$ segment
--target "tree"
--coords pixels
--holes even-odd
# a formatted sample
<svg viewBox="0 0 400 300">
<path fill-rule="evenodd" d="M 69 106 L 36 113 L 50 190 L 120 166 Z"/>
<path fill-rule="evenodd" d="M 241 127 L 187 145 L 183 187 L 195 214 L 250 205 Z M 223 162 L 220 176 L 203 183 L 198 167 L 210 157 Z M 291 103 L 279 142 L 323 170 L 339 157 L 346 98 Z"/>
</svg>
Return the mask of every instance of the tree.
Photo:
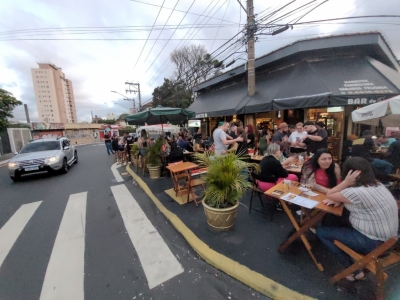
<svg viewBox="0 0 400 300">
<path fill-rule="evenodd" d="M 176 68 L 174 75 L 177 81 L 183 80 L 187 87 L 191 89 L 200 83 L 220 74 L 222 69 L 224 69 L 224 65 L 216 59 L 212 59 L 211 55 L 207 53 L 204 45 L 194 45 L 192 44 L 173 51 L 170 55 L 170 60 L 174 63 Z"/>
<path fill-rule="evenodd" d="M 12 93 L 0 88 L 0 132 L 6 129 L 9 124 L 8 118 L 13 118 L 13 116 L 12 112 L 16 106 L 22 105 L 22 102 L 18 100 L 14 97 Z"/>
<path fill-rule="evenodd" d="M 125 120 L 125 118 L 130 114 L 124 113 L 120 115 L 117 119 L 118 120 Z"/>
<path fill-rule="evenodd" d="M 193 101 L 193 95 L 191 90 L 185 85 L 183 81 L 175 81 L 170 79 L 164 78 L 164 82 L 163 85 L 155 88 L 152 94 L 153 96 L 153 107 L 157 107 L 159 105 L 167 107 L 172 107 L 187 108 Z"/>
</svg>

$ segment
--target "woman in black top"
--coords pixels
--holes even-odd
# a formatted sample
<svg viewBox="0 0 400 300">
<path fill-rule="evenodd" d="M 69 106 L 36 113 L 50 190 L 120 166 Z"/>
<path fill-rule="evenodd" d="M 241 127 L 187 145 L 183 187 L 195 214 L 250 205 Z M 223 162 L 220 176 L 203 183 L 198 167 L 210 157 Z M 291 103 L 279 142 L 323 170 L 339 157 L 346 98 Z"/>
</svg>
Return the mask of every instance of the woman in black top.
<svg viewBox="0 0 400 300">
<path fill-rule="evenodd" d="M 245 131 L 247 135 L 247 139 L 248 147 L 250 148 L 254 148 L 255 146 L 255 137 L 253 127 L 251 124 L 248 124 L 245 129 Z"/>
<path fill-rule="evenodd" d="M 265 156 L 260 163 L 261 171 L 257 176 L 258 182 L 258 186 L 261 190 L 265 191 L 269 189 L 278 183 L 286 179 L 293 181 L 298 181 L 297 175 L 292 174 L 288 174 L 284 167 L 288 166 L 294 161 L 295 157 L 290 157 L 281 163 L 280 160 L 282 153 L 278 144 L 273 143 L 268 146 Z"/>
<path fill-rule="evenodd" d="M 234 146 L 232 147 L 236 147 L 236 151 L 236 155 L 241 156 L 246 155 L 248 154 L 248 150 L 247 135 L 244 128 L 242 127 L 238 127 L 237 129 L 237 133 L 238 137 L 242 137 L 243 139 L 243 141 L 237 143 L 237 147 L 234 143 Z"/>
</svg>

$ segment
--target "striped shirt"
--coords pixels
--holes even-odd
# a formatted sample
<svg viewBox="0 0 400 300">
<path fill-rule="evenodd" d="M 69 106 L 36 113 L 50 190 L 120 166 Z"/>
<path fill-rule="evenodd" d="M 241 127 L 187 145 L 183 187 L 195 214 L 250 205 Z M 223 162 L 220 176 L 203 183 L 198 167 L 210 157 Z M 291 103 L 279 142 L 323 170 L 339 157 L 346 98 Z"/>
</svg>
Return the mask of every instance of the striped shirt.
<svg viewBox="0 0 400 300">
<path fill-rule="evenodd" d="M 368 187 L 353 187 L 347 188 L 341 191 L 342 195 L 352 203 L 345 204 L 345 206 L 350 212 L 349 220 L 353 227 L 360 232 L 371 239 L 385 241 L 392 237 L 397 236 L 398 226 L 399 228 L 398 211 L 398 207 L 396 202 L 392 195 L 386 187 L 381 184 L 375 187 L 372 186 Z"/>
</svg>

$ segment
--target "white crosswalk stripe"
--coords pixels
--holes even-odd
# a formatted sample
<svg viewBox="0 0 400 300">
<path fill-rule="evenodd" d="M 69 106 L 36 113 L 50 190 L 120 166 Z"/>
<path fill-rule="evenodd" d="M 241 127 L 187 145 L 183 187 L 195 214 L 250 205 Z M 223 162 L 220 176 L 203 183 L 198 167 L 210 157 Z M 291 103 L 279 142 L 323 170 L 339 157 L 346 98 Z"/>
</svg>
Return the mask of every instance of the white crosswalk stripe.
<svg viewBox="0 0 400 300">
<path fill-rule="evenodd" d="M 120 211 L 128 233 L 138 255 L 147 278 L 149 288 L 151 289 L 183 272 L 183 268 L 172 253 L 158 232 L 147 217 L 125 185 L 118 185 L 111 188 Z"/>
<path fill-rule="evenodd" d="M 4 260 L 22 231 L 28 222 L 39 206 L 43 201 L 39 201 L 37 202 L 30 203 L 21 206 L 16 212 L 0 230 L 0 269 Z"/>
<path fill-rule="evenodd" d="M 84 262 L 85 240 L 86 208 L 87 196 L 87 192 L 77 194 L 71 195 L 67 204 L 54 245 L 46 273 L 40 297 L 41 300 L 65 299 L 84 300 Z"/>
<path fill-rule="evenodd" d="M 66 299 L 84 300 L 85 252 L 85 232 L 88 191 L 70 195 L 59 227 L 45 274 L 40 296 L 40 300 Z M 125 185 L 121 184 L 110 188 L 122 217 L 126 230 L 138 256 L 150 289 L 151 289 L 184 272 L 183 268 L 153 225 Z M 36 212 L 42 201 L 22 205 L 0 230 L 0 267 L 29 221 Z M 46 220 L 42 218 L 43 226 L 47 226 Z"/>
</svg>

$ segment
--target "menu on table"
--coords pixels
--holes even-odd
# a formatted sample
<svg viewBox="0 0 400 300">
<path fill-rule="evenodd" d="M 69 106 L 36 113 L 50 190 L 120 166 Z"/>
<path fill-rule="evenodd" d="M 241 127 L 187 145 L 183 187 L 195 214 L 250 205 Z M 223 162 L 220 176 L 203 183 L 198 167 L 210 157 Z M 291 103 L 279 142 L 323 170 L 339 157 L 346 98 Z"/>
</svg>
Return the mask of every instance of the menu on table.
<svg viewBox="0 0 400 300">
<path fill-rule="evenodd" d="M 319 202 L 317 201 L 311 200 L 304 197 L 302 197 L 292 193 L 289 193 L 281 197 L 281 199 L 298 205 L 304 207 L 311 209 L 315 207 Z"/>
</svg>

